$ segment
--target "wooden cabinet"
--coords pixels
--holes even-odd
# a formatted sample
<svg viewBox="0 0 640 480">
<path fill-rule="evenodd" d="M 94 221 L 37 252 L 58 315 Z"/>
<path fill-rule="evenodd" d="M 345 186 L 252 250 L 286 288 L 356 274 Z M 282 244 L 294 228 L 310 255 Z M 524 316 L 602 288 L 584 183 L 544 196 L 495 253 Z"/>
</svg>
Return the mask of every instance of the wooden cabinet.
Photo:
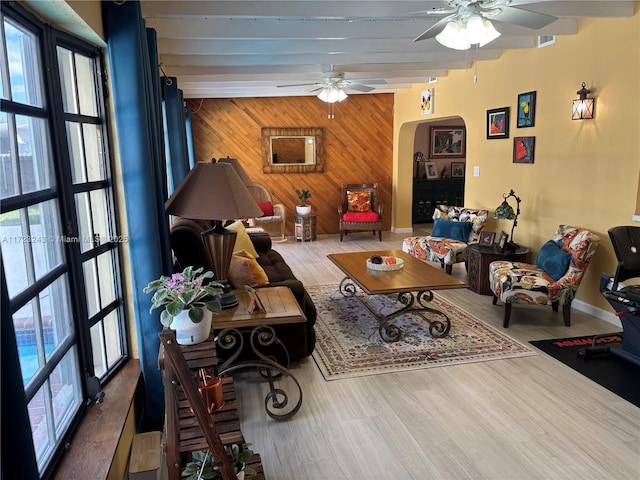
<svg viewBox="0 0 640 480">
<path fill-rule="evenodd" d="M 464 178 L 438 179 L 422 179 L 414 178 L 413 185 L 413 194 L 412 223 L 429 223 L 433 222 L 433 213 L 437 204 L 444 204 L 452 206 L 464 206 Z"/>
</svg>

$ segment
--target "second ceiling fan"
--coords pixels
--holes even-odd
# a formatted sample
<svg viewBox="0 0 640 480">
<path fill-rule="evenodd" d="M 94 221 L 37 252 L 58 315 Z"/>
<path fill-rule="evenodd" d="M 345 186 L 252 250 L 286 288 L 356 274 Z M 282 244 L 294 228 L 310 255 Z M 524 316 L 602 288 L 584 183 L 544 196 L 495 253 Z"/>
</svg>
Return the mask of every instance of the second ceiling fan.
<svg viewBox="0 0 640 480">
<path fill-rule="evenodd" d="M 363 80 L 362 83 L 345 79 L 345 73 L 332 70 L 331 71 L 323 73 L 319 81 L 312 83 L 307 83 L 283 85 L 279 85 L 276 87 L 281 88 L 303 86 L 316 86 L 309 93 L 319 92 L 317 96 L 321 100 L 328 103 L 333 103 L 341 101 L 347 98 L 347 94 L 344 90 L 352 90 L 364 93 L 374 90 L 374 88 L 363 83 L 375 85 L 376 84 L 386 84 L 385 79 L 377 79 Z"/>
</svg>

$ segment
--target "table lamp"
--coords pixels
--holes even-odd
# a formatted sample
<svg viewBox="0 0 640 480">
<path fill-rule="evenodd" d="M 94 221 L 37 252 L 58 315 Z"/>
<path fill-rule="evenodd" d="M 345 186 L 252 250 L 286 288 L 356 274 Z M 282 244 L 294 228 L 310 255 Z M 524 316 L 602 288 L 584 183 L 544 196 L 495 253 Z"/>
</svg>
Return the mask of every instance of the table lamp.
<svg viewBox="0 0 640 480">
<path fill-rule="evenodd" d="M 237 233 L 224 227 L 223 221 L 235 219 L 262 216 L 262 211 L 245 186 L 233 167 L 226 163 L 198 163 L 187 175 L 164 205 L 167 213 L 189 219 L 212 220 L 213 228 L 202 233 L 203 239 L 209 246 L 207 250 L 214 269 L 215 280 L 223 285 L 224 293 L 220 300 L 223 309 L 236 306 L 239 302 L 232 291 L 228 281 L 228 274 Z"/>
<path fill-rule="evenodd" d="M 221 158 L 217 160 L 217 163 L 226 163 L 231 165 L 240 178 L 242 182 L 245 186 L 253 185 L 254 183 L 253 181 L 246 172 L 240 163 L 236 158 L 231 158 L 227 156 L 226 158 Z"/>
<path fill-rule="evenodd" d="M 517 226 L 517 219 L 520 213 L 520 206 L 521 200 L 514 192 L 511 188 L 510 193 L 502 195 L 503 201 L 499 207 L 497 207 L 492 218 L 495 219 L 501 219 L 514 220 L 513 224 L 509 244 L 513 249 L 517 249 L 519 246 L 513 242 L 513 237 L 515 226 Z M 516 201 L 516 211 L 511 207 L 507 201 L 509 197 L 514 197 Z"/>
</svg>

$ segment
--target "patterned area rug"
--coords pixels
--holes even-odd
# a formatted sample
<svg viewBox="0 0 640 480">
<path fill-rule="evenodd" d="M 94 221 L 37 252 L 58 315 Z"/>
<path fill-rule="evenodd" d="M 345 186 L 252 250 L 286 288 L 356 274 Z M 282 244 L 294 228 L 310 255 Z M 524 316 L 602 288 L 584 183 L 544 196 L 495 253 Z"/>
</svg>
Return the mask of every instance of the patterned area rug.
<svg viewBox="0 0 640 480">
<path fill-rule="evenodd" d="M 315 326 L 317 341 L 313 357 L 326 381 L 331 380 L 475 362 L 536 355 L 535 351 L 511 338 L 436 294 L 430 306 L 447 314 L 452 324 L 449 334 L 436 340 L 429 335 L 429 323 L 414 314 L 406 314 L 395 318 L 392 323 L 401 328 L 403 337 L 395 343 L 384 342 L 380 337 L 378 323 L 356 298 L 343 297 L 336 285 L 321 286 L 308 286 L 307 289 L 317 308 L 318 316 Z M 360 293 L 374 311 L 389 314 L 400 306 L 395 295 L 375 296 L 367 297 Z M 438 315 L 432 319 L 441 320 Z"/>
</svg>

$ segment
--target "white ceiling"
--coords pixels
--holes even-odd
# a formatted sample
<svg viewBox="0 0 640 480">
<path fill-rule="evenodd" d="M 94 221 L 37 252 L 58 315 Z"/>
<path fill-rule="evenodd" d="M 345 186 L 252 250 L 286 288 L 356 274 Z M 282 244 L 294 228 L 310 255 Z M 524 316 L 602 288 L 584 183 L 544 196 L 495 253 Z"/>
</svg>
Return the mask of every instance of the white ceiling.
<svg viewBox="0 0 640 480">
<path fill-rule="evenodd" d="M 156 29 L 161 67 L 166 75 L 175 77 L 186 98 L 218 98 L 307 95 L 314 89 L 314 85 L 280 88 L 275 86 L 302 83 L 313 84 L 332 68 L 344 73 L 347 80 L 367 84 L 367 79 L 385 79 L 387 84 L 372 84 L 374 93 L 392 92 L 415 83 L 426 83 L 428 77 L 443 77 L 451 70 L 470 68 L 477 56 L 479 61 L 496 59 L 504 49 L 537 48 L 537 35 L 571 35 L 577 33 L 579 17 L 631 17 L 634 13 L 634 1 L 596 0 L 512 0 L 511 6 L 559 17 L 556 21 L 537 31 L 512 24 L 494 22 L 496 29 L 502 33 L 501 37 L 482 48 L 460 51 L 444 48 L 432 38 L 418 42 L 412 41 L 443 17 L 427 15 L 424 11 L 445 6 L 443 1 L 406 0 L 388 1 L 299 0 L 295 1 L 208 1 L 176 0 L 170 1 L 141 1 L 142 11 L 147 26 Z"/>
</svg>

